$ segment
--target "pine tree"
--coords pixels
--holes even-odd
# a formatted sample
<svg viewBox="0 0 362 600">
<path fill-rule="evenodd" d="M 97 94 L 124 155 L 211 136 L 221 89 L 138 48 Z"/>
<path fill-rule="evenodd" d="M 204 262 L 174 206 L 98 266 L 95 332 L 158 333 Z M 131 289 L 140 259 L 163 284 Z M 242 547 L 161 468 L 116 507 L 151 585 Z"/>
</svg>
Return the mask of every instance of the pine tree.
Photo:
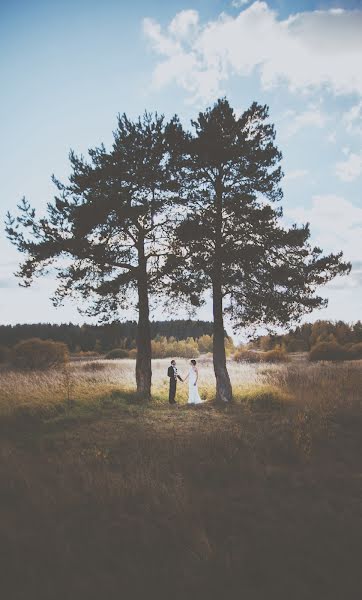
<svg viewBox="0 0 362 600">
<path fill-rule="evenodd" d="M 203 113 L 192 123 L 194 131 L 192 137 L 185 137 L 184 156 L 185 195 L 188 201 L 188 215 L 174 233 L 174 253 L 168 260 L 173 292 L 176 296 L 187 296 L 195 306 L 201 304 L 203 291 L 212 290 L 214 327 L 213 360 L 216 379 L 216 400 L 228 401 L 232 400 L 232 389 L 226 366 L 224 334 L 224 315 L 228 314 L 236 329 L 258 324 L 283 325 L 298 320 L 301 315 L 327 303 L 316 295 L 316 288 L 338 274 L 349 272 L 350 265 L 342 261 L 342 253 L 323 257 L 320 248 L 311 248 L 308 242 L 309 225 L 287 229 L 279 222 L 283 212 L 272 205 L 282 198 L 281 181 L 281 154 L 275 145 L 275 128 L 268 121 L 268 107 L 254 103 L 238 119 L 225 98 Z"/>
<path fill-rule="evenodd" d="M 159 281 L 162 276 L 162 265 L 165 257 L 177 189 L 177 142 L 180 129 L 176 118 L 166 124 L 163 116 L 146 114 L 133 123 L 124 115 L 119 117 L 112 148 L 108 153 L 104 146 L 89 150 L 89 161 L 70 152 L 71 175 L 66 185 L 52 177 L 59 193 L 47 207 L 47 217 L 37 218 L 35 211 L 25 199 L 20 203 L 18 216 L 14 218 L 8 213 L 6 230 L 9 238 L 26 257 L 18 273 L 25 285 L 30 285 L 34 277 L 42 275 L 50 266 L 57 268 L 59 284 L 53 299 L 58 304 L 68 295 L 80 298 L 83 304 L 92 301 L 85 313 L 113 320 L 121 309 L 129 308 L 136 296 L 138 315 L 136 376 L 137 388 L 140 397 L 147 399 L 151 396 L 151 341 L 149 311 L 150 296 L 161 292 Z"/>
</svg>

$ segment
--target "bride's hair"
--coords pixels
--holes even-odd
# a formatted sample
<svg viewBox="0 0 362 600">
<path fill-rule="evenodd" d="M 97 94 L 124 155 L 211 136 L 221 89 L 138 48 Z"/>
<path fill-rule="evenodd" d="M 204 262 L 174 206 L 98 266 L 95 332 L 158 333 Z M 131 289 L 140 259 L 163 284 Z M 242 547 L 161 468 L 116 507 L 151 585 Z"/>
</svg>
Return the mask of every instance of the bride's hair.
<svg viewBox="0 0 362 600">
<path fill-rule="evenodd" d="M 191 362 L 195 367 L 196 363 L 196 360 L 195 359 L 191 359 L 190 363 Z"/>
</svg>

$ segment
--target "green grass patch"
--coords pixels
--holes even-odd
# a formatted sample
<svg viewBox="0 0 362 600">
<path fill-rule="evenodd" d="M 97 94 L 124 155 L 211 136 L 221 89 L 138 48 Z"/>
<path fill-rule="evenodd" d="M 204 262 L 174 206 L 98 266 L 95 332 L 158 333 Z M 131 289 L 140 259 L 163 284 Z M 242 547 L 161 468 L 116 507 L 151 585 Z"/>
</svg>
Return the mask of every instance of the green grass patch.
<svg viewBox="0 0 362 600">
<path fill-rule="evenodd" d="M 245 388 L 237 388 L 234 392 L 234 397 L 235 401 L 248 404 L 250 406 L 260 409 L 275 409 L 284 407 L 292 402 L 292 395 L 283 390 L 282 390 L 275 386 L 267 385 L 256 385 L 252 386 L 249 386 Z"/>
</svg>

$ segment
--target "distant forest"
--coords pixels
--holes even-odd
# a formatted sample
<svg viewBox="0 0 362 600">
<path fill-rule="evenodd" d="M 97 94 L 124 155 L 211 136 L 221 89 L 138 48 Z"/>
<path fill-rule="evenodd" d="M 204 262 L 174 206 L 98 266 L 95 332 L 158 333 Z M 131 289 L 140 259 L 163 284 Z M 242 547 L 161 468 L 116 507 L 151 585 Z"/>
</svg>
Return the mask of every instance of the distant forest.
<svg viewBox="0 0 362 600">
<path fill-rule="evenodd" d="M 267 351 L 279 346 L 283 347 L 288 352 L 297 352 L 310 351 L 312 347 L 321 342 L 336 342 L 342 346 L 346 346 L 362 342 L 362 322 L 358 321 L 353 324 L 349 324 L 342 321 L 333 322 L 324 320 L 319 320 L 314 323 L 306 323 L 291 330 L 287 334 L 279 335 L 268 335 L 257 337 L 247 345 L 251 348 Z"/>
<path fill-rule="evenodd" d="M 49 339 L 66 343 L 71 352 L 88 351 L 106 352 L 114 348 L 132 349 L 136 347 L 135 343 L 137 324 L 134 320 L 124 322 L 115 322 L 110 324 L 98 325 L 85 324 L 81 325 L 70 324 L 50 324 L 46 323 L 30 324 L 0 325 L 0 346 L 12 347 L 21 340 L 32 338 Z M 213 335 L 213 323 L 208 321 L 178 320 L 151 322 L 151 336 L 153 340 L 159 337 L 174 338 L 178 341 L 190 338 L 196 339 L 204 335 Z"/>
</svg>

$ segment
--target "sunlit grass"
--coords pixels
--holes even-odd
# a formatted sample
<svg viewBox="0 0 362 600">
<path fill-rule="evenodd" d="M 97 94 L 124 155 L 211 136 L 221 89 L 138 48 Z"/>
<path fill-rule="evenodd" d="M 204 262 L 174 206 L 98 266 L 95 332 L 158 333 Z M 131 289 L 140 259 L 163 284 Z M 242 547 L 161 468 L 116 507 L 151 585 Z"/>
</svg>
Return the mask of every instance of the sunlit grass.
<svg viewBox="0 0 362 600">
<path fill-rule="evenodd" d="M 4 370 L 0 372 L 0 414 L 10 414 L 20 406 L 39 407 L 52 409 L 57 406 L 68 402 L 91 404 L 96 404 L 106 397 L 118 392 L 128 396 L 135 392 L 135 361 L 131 359 L 118 360 L 81 361 L 71 363 L 64 369 L 55 369 L 35 372 L 27 371 Z M 247 398 L 265 388 L 263 370 L 257 365 L 241 365 L 230 361 L 228 367 L 235 390 L 235 399 Z M 152 362 L 153 380 L 153 403 L 168 403 L 168 392 L 169 380 L 167 376 L 168 359 L 157 359 Z M 215 394 L 215 382 L 212 361 L 208 356 L 198 361 L 200 377 L 199 382 L 200 395 L 204 401 L 213 401 Z M 177 401 L 181 404 L 187 403 L 188 393 L 188 382 L 183 383 L 179 382 L 177 389 Z M 186 376 L 188 368 L 188 360 L 180 360 L 177 365 L 181 376 Z M 273 371 L 281 367 L 271 367 Z"/>
<path fill-rule="evenodd" d="M 123 402 L 131 403 L 136 401 L 135 378 L 135 361 L 131 359 L 119 360 L 73 361 L 63 369 L 53 369 L 49 371 L 19 371 L 3 369 L 0 373 L 0 415 L 7 416 L 14 414 L 36 414 L 52 417 L 70 410 L 84 413 L 88 410 L 101 410 L 105 407 L 116 406 Z M 269 365 L 237 363 L 229 360 L 228 367 L 232 383 L 235 403 L 262 408 L 292 405 L 324 414 L 357 405 L 362 384 L 361 376 L 362 372 L 359 363 L 339 365 L 318 365 L 300 361 L 290 364 Z M 169 379 L 166 374 L 170 359 L 157 359 L 152 361 L 153 383 L 152 407 L 168 407 L 168 393 Z M 198 360 L 200 396 L 206 404 L 215 401 L 215 380 L 211 356 L 204 356 Z M 176 398 L 179 406 L 186 405 L 188 397 L 188 382 L 178 382 Z M 179 374 L 183 377 L 188 373 L 189 360 L 181 359 L 177 362 Z"/>
</svg>

